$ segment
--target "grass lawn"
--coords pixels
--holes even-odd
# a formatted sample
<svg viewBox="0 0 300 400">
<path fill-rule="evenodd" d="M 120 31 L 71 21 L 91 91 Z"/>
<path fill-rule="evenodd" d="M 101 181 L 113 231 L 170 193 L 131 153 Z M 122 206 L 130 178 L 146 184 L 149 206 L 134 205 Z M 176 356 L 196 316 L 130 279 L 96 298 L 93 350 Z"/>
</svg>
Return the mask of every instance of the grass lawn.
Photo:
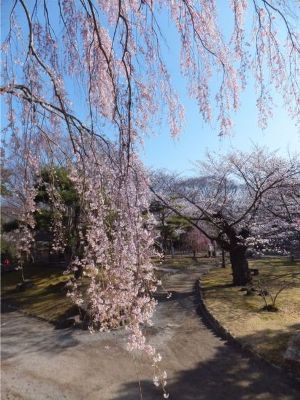
<svg viewBox="0 0 300 400">
<path fill-rule="evenodd" d="M 209 310 L 222 325 L 235 337 L 245 343 L 249 344 L 266 359 L 280 366 L 288 366 L 283 356 L 288 344 L 289 339 L 300 330 L 300 280 L 297 280 L 280 294 L 276 302 L 279 311 L 275 312 L 262 311 L 264 304 L 262 297 L 255 293 L 249 296 L 240 288 L 231 286 L 232 279 L 231 270 L 228 266 L 226 269 L 215 268 L 201 279 L 201 284 L 203 288 L 205 302 Z M 268 282 L 268 277 L 283 277 L 277 280 L 272 280 L 266 287 L 271 294 L 278 289 L 280 280 L 284 279 L 283 275 L 287 273 L 300 273 L 300 262 L 291 262 L 285 259 L 268 258 L 260 260 L 250 260 L 250 268 L 259 268 L 259 275 L 253 279 L 255 288 L 258 279 Z"/>
<path fill-rule="evenodd" d="M 69 312 L 72 307 L 72 303 L 66 296 L 65 284 L 68 280 L 68 276 L 64 275 L 62 269 L 51 267 L 47 267 L 43 265 L 32 265 L 24 270 L 25 278 L 32 280 L 34 286 L 23 291 L 16 290 L 16 286 L 20 281 L 20 271 L 13 271 L 2 274 L 1 279 L 1 294 L 2 298 L 6 303 L 17 307 L 30 314 L 53 322 L 59 320 Z"/>
</svg>

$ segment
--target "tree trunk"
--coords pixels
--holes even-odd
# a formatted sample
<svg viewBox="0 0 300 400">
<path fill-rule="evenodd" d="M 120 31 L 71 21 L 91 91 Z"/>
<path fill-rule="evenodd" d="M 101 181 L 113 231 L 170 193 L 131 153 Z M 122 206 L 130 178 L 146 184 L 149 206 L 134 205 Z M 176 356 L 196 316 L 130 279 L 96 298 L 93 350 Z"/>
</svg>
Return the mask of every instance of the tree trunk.
<svg viewBox="0 0 300 400">
<path fill-rule="evenodd" d="M 225 255 L 225 251 L 226 250 L 222 249 L 222 268 L 226 268 Z"/>
<path fill-rule="evenodd" d="M 251 276 L 250 271 L 248 267 L 248 262 L 246 256 L 246 247 L 241 245 L 237 245 L 230 247 L 229 254 L 230 252 L 230 258 L 233 274 L 233 286 L 243 286 L 251 282 Z"/>
<path fill-rule="evenodd" d="M 175 254 L 173 243 L 172 241 L 171 243 L 171 257 L 174 258 Z"/>
</svg>

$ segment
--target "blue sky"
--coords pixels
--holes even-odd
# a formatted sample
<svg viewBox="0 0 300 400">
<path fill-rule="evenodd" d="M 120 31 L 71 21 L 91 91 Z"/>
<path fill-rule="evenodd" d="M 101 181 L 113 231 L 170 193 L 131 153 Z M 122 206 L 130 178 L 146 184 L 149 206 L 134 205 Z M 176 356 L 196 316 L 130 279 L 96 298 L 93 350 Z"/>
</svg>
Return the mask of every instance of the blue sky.
<svg viewBox="0 0 300 400">
<path fill-rule="evenodd" d="M 268 128 L 263 130 L 258 127 L 255 103 L 255 91 L 249 87 L 247 91 L 242 95 L 242 101 L 240 109 L 234 119 L 234 131 L 231 136 L 219 138 L 218 133 L 217 123 L 209 125 L 204 123 L 199 114 L 196 105 L 193 101 L 186 99 L 184 102 L 186 109 L 186 121 L 184 130 L 178 138 L 174 140 L 170 137 L 167 126 L 162 126 L 156 136 L 149 137 L 145 139 L 144 148 L 141 152 L 142 159 L 148 167 L 157 168 L 164 168 L 190 175 L 194 173 L 193 168 L 193 162 L 204 157 L 207 151 L 226 152 L 233 148 L 240 149 L 246 151 L 250 149 L 253 144 L 263 146 L 272 150 L 277 150 L 283 154 L 288 152 L 300 151 L 300 134 L 298 129 L 288 115 L 281 103 L 280 98 L 276 98 L 278 105 L 274 110 L 274 116 L 269 122 Z"/>
<path fill-rule="evenodd" d="M 205 157 L 206 151 L 226 152 L 233 148 L 247 151 L 254 145 L 259 145 L 285 154 L 289 151 L 300 151 L 300 129 L 295 126 L 295 122 L 291 119 L 284 107 L 280 96 L 275 93 L 273 98 L 274 102 L 273 118 L 269 120 L 268 129 L 262 130 L 258 125 L 258 118 L 256 106 L 256 97 L 254 80 L 250 78 L 246 90 L 241 97 L 241 107 L 233 118 L 234 128 L 232 135 L 220 138 L 218 134 L 219 130 L 216 120 L 209 124 L 204 123 L 198 111 L 196 103 L 187 96 L 186 83 L 179 73 L 178 53 L 179 49 L 178 38 L 174 28 L 169 22 L 168 16 L 163 14 L 160 18 L 167 40 L 173 46 L 164 49 L 164 57 L 170 69 L 174 84 L 185 107 L 186 117 L 185 126 L 180 136 L 174 140 L 170 137 L 166 124 L 157 128 L 157 135 L 145 138 L 144 147 L 141 152 L 141 156 L 146 165 L 151 168 L 164 168 L 190 175 L 195 173 L 193 162 Z M 226 35 L 229 37 L 232 15 L 228 8 L 228 3 L 221 0 L 218 4 L 221 17 L 220 22 Z"/>
</svg>

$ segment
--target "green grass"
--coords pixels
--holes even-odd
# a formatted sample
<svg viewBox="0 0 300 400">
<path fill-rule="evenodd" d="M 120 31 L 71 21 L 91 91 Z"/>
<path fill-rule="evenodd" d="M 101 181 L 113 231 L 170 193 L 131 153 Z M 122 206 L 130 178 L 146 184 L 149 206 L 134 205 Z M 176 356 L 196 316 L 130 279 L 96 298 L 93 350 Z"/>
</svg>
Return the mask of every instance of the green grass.
<svg viewBox="0 0 300 400">
<path fill-rule="evenodd" d="M 69 278 L 63 274 L 63 270 L 58 268 L 48 267 L 41 265 L 32 265 L 24 270 L 25 278 L 32 280 L 34 286 L 23 291 L 16 290 L 16 286 L 20 281 L 20 271 L 9 272 L 2 275 L 1 284 L 1 288 L 2 298 L 6 303 L 17 307 L 29 314 L 54 322 L 60 319 L 71 309 L 72 305 L 71 301 L 66 296 L 65 284 Z"/>
<path fill-rule="evenodd" d="M 232 286 L 231 268 L 222 269 L 218 268 L 213 270 L 201 279 L 206 304 L 209 310 L 221 324 L 237 338 L 255 348 L 255 350 L 268 360 L 282 366 L 287 366 L 283 356 L 290 339 L 300 329 L 300 281 L 296 281 L 279 295 L 276 304 L 279 310 L 278 312 L 272 312 L 262 311 L 264 304 L 262 297 L 257 294 L 247 296 L 241 288 Z M 270 258 L 261 260 L 250 260 L 250 268 L 259 268 L 259 276 L 254 278 L 254 288 L 258 280 L 265 281 L 267 289 L 273 294 L 280 286 L 277 280 L 268 281 L 270 277 L 280 277 L 287 273 L 300 273 L 300 262 L 292 262 L 282 259 L 275 259 Z"/>
</svg>

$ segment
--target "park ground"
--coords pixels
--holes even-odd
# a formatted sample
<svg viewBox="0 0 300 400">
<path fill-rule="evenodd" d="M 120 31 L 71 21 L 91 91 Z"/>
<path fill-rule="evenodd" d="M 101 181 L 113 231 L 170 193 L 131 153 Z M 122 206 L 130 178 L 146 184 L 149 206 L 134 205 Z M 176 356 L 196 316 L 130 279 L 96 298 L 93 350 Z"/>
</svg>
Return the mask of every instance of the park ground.
<svg viewBox="0 0 300 400">
<path fill-rule="evenodd" d="M 29 290 L 18 294 L 13 289 L 15 273 L 5 276 L 2 282 L 4 286 L 3 295 L 6 301 L 2 310 L 2 398 L 7 400 L 24 399 L 40 400 L 47 399 L 86 399 L 108 400 L 161 399 L 163 395 L 153 386 L 151 364 L 138 354 L 129 354 L 126 350 L 126 333 L 122 329 L 109 333 L 101 333 L 91 334 L 84 330 L 71 328 L 59 329 L 59 325 L 54 325 L 26 314 L 30 314 L 54 321 L 60 320 L 67 312 L 72 305 L 65 300 L 62 281 L 66 279 L 58 270 L 47 271 L 46 267 L 41 275 L 33 270 L 31 275 L 36 286 Z M 149 341 L 155 345 L 164 357 L 162 363 L 168 374 L 168 389 L 171 399 L 186 400 L 269 399 L 295 400 L 299 398 L 300 386 L 297 381 L 265 363 L 245 354 L 231 344 L 222 341 L 208 328 L 197 312 L 199 300 L 195 292 L 195 284 L 199 278 L 216 280 L 216 271 L 225 276 L 226 272 L 219 268 L 213 269 L 214 261 L 189 259 L 183 260 L 169 260 L 158 268 L 163 280 L 163 286 L 158 295 L 158 306 L 155 314 L 153 327 L 147 328 L 146 334 Z M 27 312 L 25 314 L 7 306 L 7 299 Z M 167 292 L 172 292 L 172 296 L 167 299 Z M 220 283 L 213 282 L 214 287 Z"/>
<path fill-rule="evenodd" d="M 291 341 L 300 330 L 300 275 L 300 262 L 291 261 L 285 257 L 280 258 L 268 258 L 250 261 L 250 267 L 258 269 L 259 275 L 252 277 L 253 281 L 249 287 L 256 289 L 253 291 L 231 285 L 232 277 L 230 268 L 213 268 L 201 279 L 201 283 L 205 305 L 208 310 L 221 325 L 243 344 L 248 345 L 264 358 L 270 362 L 287 369 L 300 376 L 299 364 L 294 363 L 286 359 L 285 355 Z M 262 289 L 265 293 L 267 305 L 271 304 L 274 297 L 278 294 L 275 305 L 277 310 L 273 312 L 264 310 L 266 304 L 261 293 Z M 296 276 L 292 280 L 291 276 Z"/>
</svg>

